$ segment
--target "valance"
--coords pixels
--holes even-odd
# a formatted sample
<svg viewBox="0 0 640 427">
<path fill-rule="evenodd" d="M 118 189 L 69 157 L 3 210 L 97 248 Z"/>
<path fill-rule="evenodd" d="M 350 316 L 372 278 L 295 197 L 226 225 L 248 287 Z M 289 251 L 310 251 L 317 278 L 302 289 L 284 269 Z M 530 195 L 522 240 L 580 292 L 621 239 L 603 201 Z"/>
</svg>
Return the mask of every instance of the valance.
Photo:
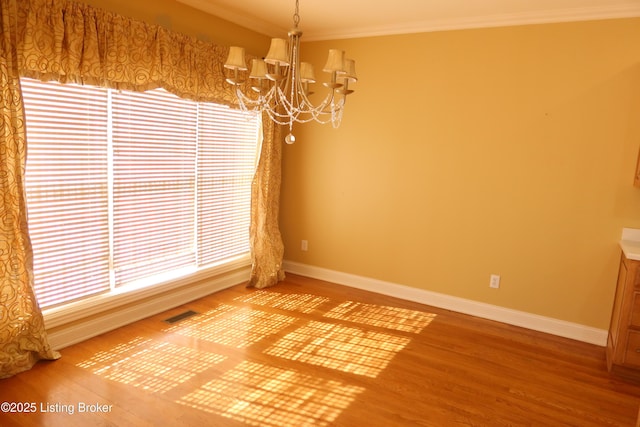
<svg viewBox="0 0 640 427">
<path fill-rule="evenodd" d="M 228 47 L 198 40 L 192 37 L 174 32 L 157 25 L 135 20 L 81 3 L 68 0 L 19 0 L 18 5 L 18 58 L 21 75 L 38 79 L 139 91 L 161 87 L 181 97 L 198 101 L 207 101 L 230 105 L 235 103 L 231 86 L 225 83 L 223 64 L 228 53 Z"/>
</svg>

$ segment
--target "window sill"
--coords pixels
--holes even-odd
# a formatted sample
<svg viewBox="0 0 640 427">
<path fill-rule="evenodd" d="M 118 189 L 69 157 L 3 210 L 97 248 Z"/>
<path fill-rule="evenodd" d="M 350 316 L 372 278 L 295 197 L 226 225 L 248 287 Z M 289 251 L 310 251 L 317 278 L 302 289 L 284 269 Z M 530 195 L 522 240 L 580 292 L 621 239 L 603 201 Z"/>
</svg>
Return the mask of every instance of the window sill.
<svg viewBox="0 0 640 427">
<path fill-rule="evenodd" d="M 249 279 L 251 261 L 248 254 L 217 265 L 182 277 L 148 286 L 127 287 L 59 307 L 43 310 L 43 314 L 51 346 L 57 350 L 147 317 L 170 309 L 243 282 Z"/>
</svg>

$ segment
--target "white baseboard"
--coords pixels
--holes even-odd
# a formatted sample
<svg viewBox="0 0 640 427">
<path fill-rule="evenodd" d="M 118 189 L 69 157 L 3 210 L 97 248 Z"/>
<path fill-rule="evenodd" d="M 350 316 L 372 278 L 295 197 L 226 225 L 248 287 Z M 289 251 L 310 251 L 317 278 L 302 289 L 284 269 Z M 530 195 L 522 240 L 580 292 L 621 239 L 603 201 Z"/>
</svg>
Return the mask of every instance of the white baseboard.
<svg viewBox="0 0 640 427">
<path fill-rule="evenodd" d="M 52 331 L 48 332 L 49 343 L 53 349 L 58 350 L 145 318 L 179 306 L 227 288 L 248 281 L 250 273 L 250 265 L 235 270 L 222 273 L 208 280 L 203 280 L 193 283 L 176 287 L 170 291 L 166 291 L 154 296 L 146 298 L 134 305 L 129 304 L 122 308 L 113 309 L 106 311 L 98 312 L 94 309 L 94 314 L 89 315 L 89 309 L 84 309 L 81 318 L 59 325 Z M 45 323 L 50 327 L 47 318 L 45 314 Z M 54 323 L 59 323 L 59 319 L 52 319 Z M 70 315 L 65 315 L 66 320 L 70 320 Z"/>
<path fill-rule="evenodd" d="M 369 291 L 398 298 L 479 317 L 529 329 L 568 338 L 601 346 L 606 346 L 608 331 L 592 327 L 489 304 L 384 281 L 322 268 L 290 261 L 284 261 L 285 271 L 338 284 Z"/>
</svg>

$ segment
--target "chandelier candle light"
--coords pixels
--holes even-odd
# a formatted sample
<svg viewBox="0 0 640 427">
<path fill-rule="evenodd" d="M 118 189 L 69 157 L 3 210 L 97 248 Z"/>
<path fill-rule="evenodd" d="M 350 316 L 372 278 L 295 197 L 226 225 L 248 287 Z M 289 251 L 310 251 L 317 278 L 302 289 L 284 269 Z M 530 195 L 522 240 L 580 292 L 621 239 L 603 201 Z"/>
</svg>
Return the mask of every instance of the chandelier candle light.
<svg viewBox="0 0 640 427">
<path fill-rule="evenodd" d="M 257 93 L 257 98 L 243 93 L 241 87 L 247 80 L 240 75 L 248 70 L 245 59 L 245 50 L 241 47 L 231 47 L 224 67 L 232 71 L 232 76 L 225 80 L 235 87 L 235 92 L 241 109 L 247 111 L 266 112 L 275 123 L 289 126 L 289 133 L 284 140 L 289 144 L 296 142 L 291 128 L 294 122 L 305 123 L 313 120 L 323 124 L 331 122 L 335 129 L 340 125 L 347 95 L 353 92 L 348 83 L 357 81 L 354 60 L 345 58 L 344 50 L 330 49 L 328 59 L 323 70 L 331 75 L 330 81 L 322 84 L 330 90 L 320 105 L 315 105 L 309 100 L 310 90 L 309 85 L 316 82 L 313 66 L 309 63 L 300 61 L 300 39 L 303 32 L 298 28 L 299 20 L 299 0 L 296 0 L 295 11 L 293 17 L 294 27 L 288 32 L 289 40 L 277 38 L 272 39 L 269 51 L 264 59 L 252 59 L 249 76 L 251 89 Z"/>
</svg>

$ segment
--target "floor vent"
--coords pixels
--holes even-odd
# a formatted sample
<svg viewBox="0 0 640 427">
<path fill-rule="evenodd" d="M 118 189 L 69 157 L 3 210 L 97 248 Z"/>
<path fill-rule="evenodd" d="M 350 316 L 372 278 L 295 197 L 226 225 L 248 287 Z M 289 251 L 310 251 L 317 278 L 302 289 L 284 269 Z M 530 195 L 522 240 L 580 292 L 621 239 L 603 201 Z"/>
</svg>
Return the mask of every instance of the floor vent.
<svg viewBox="0 0 640 427">
<path fill-rule="evenodd" d="M 198 314 L 197 312 L 190 310 L 188 311 L 187 311 L 172 317 L 164 320 L 165 323 L 172 324 L 176 323 L 187 318 L 195 315 Z"/>
</svg>

